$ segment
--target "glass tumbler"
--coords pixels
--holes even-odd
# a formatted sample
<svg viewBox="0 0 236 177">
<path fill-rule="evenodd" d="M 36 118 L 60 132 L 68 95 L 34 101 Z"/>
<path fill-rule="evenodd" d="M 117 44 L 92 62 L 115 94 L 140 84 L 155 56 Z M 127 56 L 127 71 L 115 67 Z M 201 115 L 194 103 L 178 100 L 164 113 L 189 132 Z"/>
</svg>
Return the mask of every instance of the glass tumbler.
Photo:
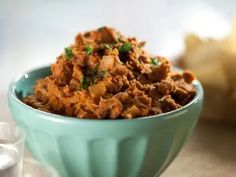
<svg viewBox="0 0 236 177">
<path fill-rule="evenodd" d="M 27 158 L 29 159 L 24 159 L 23 164 L 23 170 L 22 177 L 59 177 L 59 175 L 57 171 L 55 169 L 48 165 L 42 164 L 33 159 Z"/>
<path fill-rule="evenodd" d="M 0 122 L 0 177 L 21 177 L 22 169 L 22 165 L 24 152 L 25 140 L 25 134 L 23 130 L 15 126 L 8 123 L 2 122 Z"/>
</svg>

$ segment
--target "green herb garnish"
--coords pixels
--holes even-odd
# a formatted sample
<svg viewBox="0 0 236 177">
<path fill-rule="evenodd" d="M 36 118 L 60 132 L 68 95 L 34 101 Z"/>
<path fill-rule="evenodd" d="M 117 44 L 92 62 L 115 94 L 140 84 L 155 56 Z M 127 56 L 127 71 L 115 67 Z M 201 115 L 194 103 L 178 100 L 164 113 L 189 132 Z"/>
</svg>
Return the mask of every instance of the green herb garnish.
<svg viewBox="0 0 236 177">
<path fill-rule="evenodd" d="M 98 63 L 96 63 L 92 71 L 92 74 L 95 75 L 98 73 Z"/>
<path fill-rule="evenodd" d="M 69 47 L 68 47 L 64 49 L 65 51 L 65 52 L 67 59 L 71 59 L 74 55 L 71 48 Z"/>
<path fill-rule="evenodd" d="M 100 33 L 101 32 L 105 29 L 105 26 L 101 27 L 97 29 Z"/>
<path fill-rule="evenodd" d="M 91 77 L 89 84 L 89 86 L 94 85 L 95 84 L 95 80 L 98 78 L 94 76 L 95 77 Z"/>
<path fill-rule="evenodd" d="M 118 42 L 124 42 L 124 40 L 123 39 L 119 37 L 118 40 Z"/>
<path fill-rule="evenodd" d="M 98 68 L 98 64 L 97 62 L 91 72 L 92 75 L 90 81 L 90 85 L 94 85 L 96 78 L 97 80 Z"/>
<path fill-rule="evenodd" d="M 106 75 L 108 73 L 104 70 L 102 70 L 101 72 L 101 76 L 103 79 Z"/>
<path fill-rule="evenodd" d="M 83 90 L 88 88 L 88 81 L 86 76 L 83 76 L 80 87 L 80 90 Z"/>
<path fill-rule="evenodd" d="M 156 58 L 151 58 L 151 64 L 156 65 L 160 65 L 160 61 Z"/>
<path fill-rule="evenodd" d="M 125 53 L 126 52 L 130 51 L 131 47 L 131 44 L 130 43 L 127 43 L 123 44 L 123 45 L 119 47 L 119 52 Z"/>
<path fill-rule="evenodd" d="M 93 52 L 93 48 L 89 46 L 87 46 L 86 48 L 85 46 L 86 55 L 89 55 Z"/>
<path fill-rule="evenodd" d="M 95 64 L 94 68 L 91 70 L 85 75 L 83 77 L 81 81 L 81 84 L 79 90 L 87 90 L 89 86 L 94 85 L 97 79 L 103 79 L 106 75 L 106 71 L 104 70 L 101 71 L 101 73 L 98 73 L 98 64 Z"/>
</svg>

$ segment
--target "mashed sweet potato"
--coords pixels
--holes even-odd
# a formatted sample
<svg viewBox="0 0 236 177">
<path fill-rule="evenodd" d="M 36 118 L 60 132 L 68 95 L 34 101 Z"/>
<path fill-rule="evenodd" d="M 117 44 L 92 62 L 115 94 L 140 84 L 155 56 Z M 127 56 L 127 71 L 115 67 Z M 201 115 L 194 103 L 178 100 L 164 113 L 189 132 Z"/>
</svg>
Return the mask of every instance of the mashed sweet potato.
<svg viewBox="0 0 236 177">
<path fill-rule="evenodd" d="M 145 42 L 139 42 L 134 38 L 126 38 L 114 29 L 106 27 L 103 27 L 96 30 L 77 35 L 75 39 L 75 43 L 69 47 L 65 48 L 65 52 L 58 57 L 55 63 L 51 65 L 52 75 L 38 80 L 34 88 L 34 94 L 30 95 L 23 99 L 25 103 L 35 108 L 40 110 L 57 114 L 81 118 L 94 119 L 129 119 L 158 114 L 163 113 L 177 109 L 189 103 L 196 94 L 192 84 L 194 77 L 188 70 L 181 73 L 172 71 L 170 63 L 166 58 L 158 56 L 151 56 L 143 50 Z"/>
</svg>

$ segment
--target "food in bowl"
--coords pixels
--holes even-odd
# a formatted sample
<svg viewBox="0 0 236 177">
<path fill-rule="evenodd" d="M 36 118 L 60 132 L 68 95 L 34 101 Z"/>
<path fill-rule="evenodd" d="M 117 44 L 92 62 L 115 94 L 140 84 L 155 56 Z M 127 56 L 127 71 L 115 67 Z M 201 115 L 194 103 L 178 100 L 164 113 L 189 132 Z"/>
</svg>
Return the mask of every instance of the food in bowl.
<svg viewBox="0 0 236 177">
<path fill-rule="evenodd" d="M 73 117 L 93 119 L 130 119 L 152 115 L 155 115 L 175 110 L 182 107 L 190 102 L 197 93 L 192 83 L 194 79 L 194 75 L 188 71 L 180 72 L 172 71 L 170 62 L 166 58 L 158 56 L 151 56 L 143 49 L 145 42 L 139 42 L 134 38 L 127 38 L 114 29 L 107 27 L 103 27 L 96 30 L 78 34 L 75 39 L 75 43 L 69 47 L 65 48 L 65 52 L 58 57 L 55 63 L 51 65 L 51 75 L 38 80 L 34 87 L 34 93 L 23 99 L 24 103 L 42 111 Z"/>
<path fill-rule="evenodd" d="M 32 91 L 32 87 L 38 79 L 43 78 L 51 74 L 50 66 L 47 66 L 35 68 L 28 72 L 22 74 L 10 84 L 8 95 L 9 108 L 17 125 L 25 130 L 27 146 L 35 157 L 42 162 L 54 167 L 59 173 L 61 177 L 132 177 L 147 177 L 160 176 L 161 174 L 175 158 L 192 132 L 201 113 L 203 97 L 203 90 L 199 81 L 195 80 L 193 83 L 196 93 L 195 97 L 186 105 L 180 108 L 170 112 L 130 120 L 122 119 L 112 121 L 104 119 L 100 120 L 94 119 L 77 119 L 38 110 L 24 104 L 21 100 Z"/>
<path fill-rule="evenodd" d="M 236 49 L 236 21 L 233 26 L 231 34 L 220 40 L 214 39 L 208 39 L 199 37 L 198 35 L 192 34 L 187 35 L 185 41 L 186 50 L 182 55 L 177 61 L 177 65 L 185 69 L 189 69 L 193 71 L 196 75 L 203 85 L 205 92 L 204 108 L 203 115 L 203 119 L 213 122 L 226 123 L 236 123 L 236 117 L 235 119 L 236 111 Z"/>
</svg>

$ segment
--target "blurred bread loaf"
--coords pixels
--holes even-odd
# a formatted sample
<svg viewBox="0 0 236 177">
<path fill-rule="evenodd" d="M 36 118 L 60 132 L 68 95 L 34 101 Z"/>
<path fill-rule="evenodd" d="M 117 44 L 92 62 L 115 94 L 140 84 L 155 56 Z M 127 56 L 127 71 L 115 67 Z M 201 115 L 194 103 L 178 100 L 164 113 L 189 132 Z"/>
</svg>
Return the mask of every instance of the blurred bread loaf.
<svg viewBox="0 0 236 177">
<path fill-rule="evenodd" d="M 196 35 L 192 34 L 186 35 L 185 44 L 186 48 L 184 53 L 177 61 L 177 65 L 183 68 L 192 70 L 203 85 L 205 93 L 205 100 L 204 105 L 203 118 L 209 120 L 219 122 L 236 123 L 236 23 L 234 23 L 231 34 L 221 40 L 207 39 L 202 39 Z"/>
</svg>

